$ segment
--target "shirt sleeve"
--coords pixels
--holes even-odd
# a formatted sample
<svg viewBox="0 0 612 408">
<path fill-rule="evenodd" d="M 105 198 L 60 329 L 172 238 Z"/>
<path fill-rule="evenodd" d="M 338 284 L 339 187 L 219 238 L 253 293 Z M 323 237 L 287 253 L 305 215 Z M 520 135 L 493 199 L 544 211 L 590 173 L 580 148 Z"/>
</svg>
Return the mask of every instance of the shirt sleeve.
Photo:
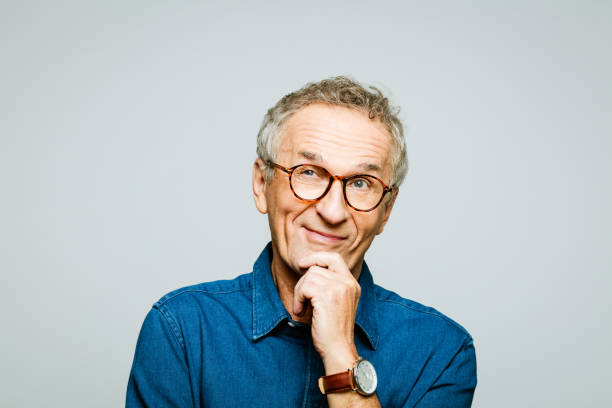
<svg viewBox="0 0 612 408">
<path fill-rule="evenodd" d="M 183 339 L 178 326 L 167 312 L 154 307 L 148 314 L 144 322 L 139 335 L 127 389 L 126 400 L 126 408 L 147 407 L 193 407 L 194 405 L 185 354 Z"/>
<path fill-rule="evenodd" d="M 435 382 L 428 390 L 416 405 L 417 408 L 467 408 L 471 407 L 473 397 L 477 382 L 476 361 L 475 351 L 472 338 L 468 335 L 462 346 Z"/>
</svg>

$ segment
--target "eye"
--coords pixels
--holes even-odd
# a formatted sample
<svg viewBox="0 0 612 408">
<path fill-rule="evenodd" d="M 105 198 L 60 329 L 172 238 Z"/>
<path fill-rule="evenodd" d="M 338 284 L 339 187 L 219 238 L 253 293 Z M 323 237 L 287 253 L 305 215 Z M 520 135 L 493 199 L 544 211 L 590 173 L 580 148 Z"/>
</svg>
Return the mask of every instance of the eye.
<svg viewBox="0 0 612 408">
<path fill-rule="evenodd" d="M 370 188 L 371 186 L 371 181 L 366 178 L 358 178 L 351 180 L 349 186 L 354 189 L 359 190 L 366 190 Z"/>
<path fill-rule="evenodd" d="M 325 178 L 325 176 L 322 170 L 318 168 L 311 166 L 302 166 L 297 169 L 295 174 L 300 177 L 305 178 Z"/>
</svg>

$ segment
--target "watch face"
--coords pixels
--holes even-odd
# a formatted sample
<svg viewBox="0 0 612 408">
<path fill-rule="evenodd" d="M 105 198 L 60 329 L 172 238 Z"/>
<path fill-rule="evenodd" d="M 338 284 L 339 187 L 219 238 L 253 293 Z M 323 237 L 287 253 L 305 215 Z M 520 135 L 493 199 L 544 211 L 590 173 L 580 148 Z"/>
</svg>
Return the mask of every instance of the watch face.
<svg viewBox="0 0 612 408">
<path fill-rule="evenodd" d="M 355 381 L 357 384 L 359 390 L 366 395 L 370 395 L 374 393 L 376 389 L 377 383 L 377 377 L 376 372 L 373 365 L 369 361 L 365 360 L 361 360 L 355 368 L 354 373 Z"/>
</svg>

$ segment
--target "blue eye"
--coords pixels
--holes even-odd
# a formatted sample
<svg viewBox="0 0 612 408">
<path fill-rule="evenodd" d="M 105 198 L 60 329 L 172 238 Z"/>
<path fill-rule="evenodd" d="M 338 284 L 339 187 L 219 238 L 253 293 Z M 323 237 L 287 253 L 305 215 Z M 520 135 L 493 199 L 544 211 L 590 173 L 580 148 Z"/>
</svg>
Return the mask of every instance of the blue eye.
<svg viewBox="0 0 612 408">
<path fill-rule="evenodd" d="M 370 188 L 371 184 L 369 180 L 365 178 L 356 178 L 358 179 L 353 179 L 350 183 L 350 187 L 354 189 L 363 190 L 365 190 Z"/>
</svg>

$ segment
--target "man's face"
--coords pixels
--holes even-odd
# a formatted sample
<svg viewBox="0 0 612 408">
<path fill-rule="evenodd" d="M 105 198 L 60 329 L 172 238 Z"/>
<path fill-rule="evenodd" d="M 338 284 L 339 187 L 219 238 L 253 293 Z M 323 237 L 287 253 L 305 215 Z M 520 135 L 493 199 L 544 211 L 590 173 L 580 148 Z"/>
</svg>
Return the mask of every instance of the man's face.
<svg viewBox="0 0 612 408">
<path fill-rule="evenodd" d="M 384 200 L 377 208 L 369 212 L 359 212 L 349 208 L 344 199 L 341 182 L 334 181 L 328 193 L 317 203 L 309 203 L 298 200 L 291 191 L 287 174 L 280 170 L 276 170 L 271 183 L 260 186 L 261 194 L 257 194 L 258 188 L 254 177 L 255 203 L 260 212 L 267 213 L 272 237 L 275 261 L 281 260 L 291 269 L 299 274 L 303 273 L 298 266 L 299 259 L 308 254 L 319 251 L 338 252 L 354 275 L 359 273 L 364 255 L 375 236 L 381 233 L 390 213 L 393 201 Z M 390 134 L 380 122 L 369 119 L 366 113 L 342 107 L 313 103 L 290 116 L 284 127 L 277 163 L 287 168 L 306 163 L 324 167 L 332 174 L 346 177 L 355 174 L 371 174 L 390 184 L 391 165 L 390 160 L 392 140 Z M 263 165 L 259 158 L 256 166 Z"/>
</svg>

